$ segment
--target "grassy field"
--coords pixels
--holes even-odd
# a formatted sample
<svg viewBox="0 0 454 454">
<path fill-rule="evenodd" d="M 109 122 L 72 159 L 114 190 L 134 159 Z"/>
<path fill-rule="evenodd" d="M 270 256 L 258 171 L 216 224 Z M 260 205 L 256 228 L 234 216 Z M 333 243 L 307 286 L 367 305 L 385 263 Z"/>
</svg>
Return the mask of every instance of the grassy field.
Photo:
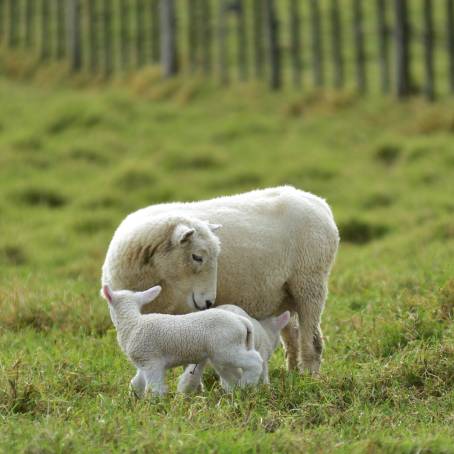
<svg viewBox="0 0 454 454">
<path fill-rule="evenodd" d="M 454 452 L 454 111 L 451 98 L 431 106 L 418 99 L 399 104 L 387 99 L 358 100 L 347 94 L 324 94 L 319 101 L 290 94 L 272 95 L 247 85 L 220 92 L 193 82 L 152 83 L 156 76 L 147 71 L 104 88 L 18 82 L 0 80 L 0 451 L 36 453 L 81 452 L 311 452 L 422 453 Z M 191 200 L 286 183 L 324 196 L 332 207 L 342 235 L 341 246 L 330 284 L 330 294 L 322 323 L 327 345 L 320 379 L 285 373 L 282 350 L 275 355 L 271 367 L 271 387 L 224 394 L 212 374 L 207 376 L 207 392 L 187 398 L 174 393 L 178 370 L 169 373 L 170 395 L 164 399 L 136 402 L 128 395 L 127 385 L 134 371 L 120 353 L 105 302 L 98 297 L 100 269 L 112 232 L 126 214 L 144 205 L 171 200 Z"/>
</svg>

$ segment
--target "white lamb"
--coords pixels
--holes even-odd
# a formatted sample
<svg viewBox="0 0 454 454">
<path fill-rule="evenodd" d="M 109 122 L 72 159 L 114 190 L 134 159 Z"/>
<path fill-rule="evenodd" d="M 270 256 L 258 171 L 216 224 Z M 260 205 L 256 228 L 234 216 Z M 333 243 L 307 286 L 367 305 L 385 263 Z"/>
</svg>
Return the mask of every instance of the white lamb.
<svg viewBox="0 0 454 454">
<path fill-rule="evenodd" d="M 280 335 L 281 331 L 290 322 L 290 312 L 286 311 L 280 315 L 275 317 L 270 317 L 263 320 L 259 321 L 249 316 L 244 310 L 237 306 L 233 305 L 221 305 L 216 309 L 233 313 L 246 318 L 252 323 L 254 331 L 254 347 L 259 353 L 263 361 L 263 368 L 261 376 L 261 381 L 265 384 L 269 384 L 268 363 L 272 355 L 280 343 Z M 201 380 L 206 362 L 188 367 L 184 372 L 180 378 L 178 386 L 178 391 L 187 393 L 201 388 Z M 229 383 L 222 383 L 223 389 L 229 389 Z"/>
<path fill-rule="evenodd" d="M 220 374 L 223 381 L 229 389 L 237 384 L 241 386 L 257 383 L 262 372 L 262 358 L 254 348 L 253 326 L 250 321 L 243 317 L 217 309 L 184 315 L 149 314 L 143 315 L 139 312 L 142 306 L 149 303 L 159 295 L 162 287 L 156 286 L 143 292 L 134 292 L 126 290 L 113 291 L 107 285 L 103 287 L 103 295 L 109 303 L 110 309 L 115 313 L 115 323 L 119 345 L 128 358 L 137 367 L 137 373 L 131 381 L 131 387 L 139 398 L 151 388 L 152 394 L 161 395 L 166 394 L 165 375 L 166 369 L 192 363 L 203 363 L 208 359 Z"/>
</svg>

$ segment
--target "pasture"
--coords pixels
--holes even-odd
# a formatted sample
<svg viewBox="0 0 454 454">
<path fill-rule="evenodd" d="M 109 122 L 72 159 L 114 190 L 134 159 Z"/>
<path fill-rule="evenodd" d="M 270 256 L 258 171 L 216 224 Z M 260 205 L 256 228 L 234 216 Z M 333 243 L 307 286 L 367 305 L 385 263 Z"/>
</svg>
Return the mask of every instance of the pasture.
<svg viewBox="0 0 454 454">
<path fill-rule="evenodd" d="M 218 91 L 195 79 L 184 84 L 178 79 L 157 83 L 153 71 L 146 70 L 107 86 L 42 83 L 52 77 L 52 67 L 30 82 L 0 80 L 0 451 L 33 453 L 82 452 L 314 452 L 421 453 L 454 452 L 454 111 L 451 98 L 431 105 L 417 98 L 398 104 L 388 98 L 361 100 L 352 95 L 331 93 L 303 98 L 292 93 L 271 94 L 249 84 Z M 207 392 L 192 397 L 174 394 L 178 370 L 167 374 L 171 391 L 166 398 L 137 402 L 128 395 L 127 385 L 134 371 L 120 352 L 105 302 L 99 297 L 100 269 L 112 232 L 126 214 L 142 206 L 169 200 L 193 200 L 279 184 L 291 184 L 328 199 L 341 232 L 341 245 L 330 283 L 330 292 L 322 323 L 326 346 L 320 379 L 285 372 L 282 349 L 275 355 L 270 368 L 271 387 L 223 393 L 213 373 L 206 376 Z"/>
</svg>

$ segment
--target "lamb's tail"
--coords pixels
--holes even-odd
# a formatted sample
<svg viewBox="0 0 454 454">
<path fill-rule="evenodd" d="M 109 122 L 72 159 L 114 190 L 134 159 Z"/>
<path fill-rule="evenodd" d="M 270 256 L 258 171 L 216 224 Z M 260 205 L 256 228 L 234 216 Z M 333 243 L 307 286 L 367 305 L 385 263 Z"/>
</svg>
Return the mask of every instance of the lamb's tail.
<svg viewBox="0 0 454 454">
<path fill-rule="evenodd" d="M 254 338 L 254 331 L 252 323 L 246 318 L 241 316 L 238 316 L 241 320 L 246 329 L 246 337 L 245 341 L 247 350 L 251 350 L 255 349 Z"/>
</svg>

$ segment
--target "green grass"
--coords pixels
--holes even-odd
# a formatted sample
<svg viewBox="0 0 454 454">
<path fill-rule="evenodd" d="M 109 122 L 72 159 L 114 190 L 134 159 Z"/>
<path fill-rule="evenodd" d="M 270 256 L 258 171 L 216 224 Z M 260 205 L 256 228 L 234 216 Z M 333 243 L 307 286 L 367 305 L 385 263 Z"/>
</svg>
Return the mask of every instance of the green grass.
<svg viewBox="0 0 454 454">
<path fill-rule="evenodd" d="M 14 82 L 0 78 L 0 451 L 33 453 L 76 452 L 356 452 L 379 453 L 454 452 L 454 200 L 454 110 L 451 99 L 431 105 L 416 99 L 398 105 L 389 99 L 358 100 L 347 94 L 325 94 L 317 101 L 292 94 L 271 95 L 249 84 L 221 92 L 194 82 L 153 83 L 154 73 L 146 71 L 104 88 Z M 332 206 L 343 239 L 330 283 L 331 290 L 322 323 L 327 345 L 320 380 L 286 373 L 281 350 L 271 363 L 271 387 L 223 394 L 213 374 L 206 376 L 207 392 L 187 397 L 174 394 L 177 371 L 169 373 L 170 395 L 164 399 L 136 402 L 128 396 L 127 385 L 134 371 L 120 353 L 105 304 L 98 296 L 100 269 L 113 230 L 127 213 L 145 205 L 170 200 L 192 200 L 285 183 L 292 184 L 325 197 Z"/>
</svg>

